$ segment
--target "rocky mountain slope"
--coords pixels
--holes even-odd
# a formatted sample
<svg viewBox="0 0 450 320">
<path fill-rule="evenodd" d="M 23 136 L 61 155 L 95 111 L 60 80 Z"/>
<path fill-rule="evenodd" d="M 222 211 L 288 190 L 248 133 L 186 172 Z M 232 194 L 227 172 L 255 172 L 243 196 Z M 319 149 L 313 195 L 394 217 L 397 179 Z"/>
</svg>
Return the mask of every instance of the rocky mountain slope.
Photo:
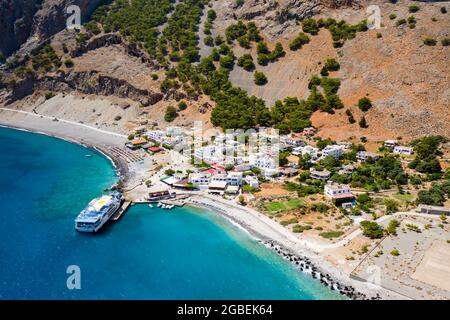
<svg viewBox="0 0 450 320">
<path fill-rule="evenodd" d="M 42 41 L 47 39 L 55 34 L 65 28 L 67 16 L 66 11 L 67 7 L 71 5 L 76 5 L 80 7 L 81 11 L 82 19 L 88 17 L 92 12 L 104 0 L 0 0 L 0 28 L 2 31 L 0 34 L 0 51 L 7 57 L 24 45 L 22 51 L 26 53 L 36 46 Z"/>
</svg>

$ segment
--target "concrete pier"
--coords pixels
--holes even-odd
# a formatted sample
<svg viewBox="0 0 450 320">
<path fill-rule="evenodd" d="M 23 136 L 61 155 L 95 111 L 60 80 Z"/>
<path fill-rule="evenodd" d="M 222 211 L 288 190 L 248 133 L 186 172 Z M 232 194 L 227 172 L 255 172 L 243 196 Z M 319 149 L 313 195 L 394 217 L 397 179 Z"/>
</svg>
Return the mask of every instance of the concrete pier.
<svg viewBox="0 0 450 320">
<path fill-rule="evenodd" d="M 112 221 L 118 221 L 121 217 L 127 210 L 131 204 L 131 201 L 124 201 L 119 209 L 111 218 Z"/>
</svg>

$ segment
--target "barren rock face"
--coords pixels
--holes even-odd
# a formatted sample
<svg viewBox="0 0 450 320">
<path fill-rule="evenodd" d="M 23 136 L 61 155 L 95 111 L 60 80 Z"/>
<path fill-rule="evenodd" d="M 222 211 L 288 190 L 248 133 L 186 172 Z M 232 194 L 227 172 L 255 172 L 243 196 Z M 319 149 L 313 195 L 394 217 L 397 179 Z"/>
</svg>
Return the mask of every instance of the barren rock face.
<svg viewBox="0 0 450 320">
<path fill-rule="evenodd" d="M 246 0 L 242 6 L 237 6 L 236 1 L 232 0 L 226 0 L 214 5 L 219 9 L 217 10 L 223 21 L 236 20 L 251 20 L 256 22 L 265 32 L 269 36 L 274 38 L 286 33 L 296 26 L 296 21 L 311 17 L 316 14 L 320 13 L 321 9 L 325 7 L 330 8 L 338 8 L 350 6 L 359 6 L 359 0 L 277 0 Z"/>
<path fill-rule="evenodd" d="M 24 53 L 28 52 L 42 41 L 62 30 L 66 25 L 66 20 L 68 16 L 66 12 L 67 7 L 71 5 L 76 5 L 80 7 L 81 11 L 82 19 L 90 14 L 101 2 L 101 0 L 0 0 L 0 28 L 2 31 L 0 34 L 0 50 L 4 55 L 8 56 L 18 49 L 25 43 L 28 42 L 23 49 Z"/>
</svg>

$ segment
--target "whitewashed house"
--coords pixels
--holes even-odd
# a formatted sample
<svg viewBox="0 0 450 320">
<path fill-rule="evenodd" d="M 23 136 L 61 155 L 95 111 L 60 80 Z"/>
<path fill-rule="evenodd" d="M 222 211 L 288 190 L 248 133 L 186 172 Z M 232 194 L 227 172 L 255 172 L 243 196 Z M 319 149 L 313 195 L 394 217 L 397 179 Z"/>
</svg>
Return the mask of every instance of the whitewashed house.
<svg viewBox="0 0 450 320">
<path fill-rule="evenodd" d="M 259 181 L 255 176 L 251 176 L 249 175 L 244 178 L 245 183 L 256 189 L 259 189 Z"/>
<path fill-rule="evenodd" d="M 210 163 L 215 163 L 220 162 L 224 160 L 223 150 L 222 148 L 215 145 L 209 145 L 211 146 L 206 146 L 194 149 L 194 157 L 199 160 Z"/>
<path fill-rule="evenodd" d="M 278 164 L 275 158 L 276 157 L 271 157 L 267 155 L 257 154 L 253 155 L 249 155 L 249 162 L 253 168 L 254 167 L 261 169 L 267 177 L 269 177 L 275 174 L 278 174 Z"/>
<path fill-rule="evenodd" d="M 285 142 L 288 146 L 293 147 L 298 147 L 305 146 L 306 144 L 300 137 L 294 136 L 289 136 L 285 138 Z"/>
<path fill-rule="evenodd" d="M 243 177 L 243 173 L 241 172 L 235 172 L 231 171 L 233 172 L 228 172 L 227 177 L 227 181 L 229 185 L 238 186 L 242 185 Z"/>
<path fill-rule="evenodd" d="M 175 145 L 179 144 L 182 140 L 181 136 L 174 137 L 172 136 L 165 136 L 161 138 L 160 141 L 162 145 L 166 145 L 173 148 Z"/>
<path fill-rule="evenodd" d="M 329 180 L 331 176 L 331 172 L 325 169 L 323 170 L 317 170 L 314 168 L 310 168 L 310 177 L 313 179 L 318 180 L 325 181 Z"/>
<path fill-rule="evenodd" d="M 204 172 L 192 173 L 189 176 L 189 182 L 199 187 L 204 187 L 208 186 L 211 181 L 211 173 L 207 171 L 202 171 Z"/>
<path fill-rule="evenodd" d="M 167 127 L 165 132 L 167 136 L 177 137 L 178 136 L 183 135 L 184 131 L 181 127 L 171 126 L 173 127 Z"/>
<path fill-rule="evenodd" d="M 375 161 L 379 159 L 379 155 L 375 153 L 371 152 L 363 151 L 358 151 L 356 155 L 356 159 L 361 162 L 365 162 L 371 159 L 375 160 Z"/>
<path fill-rule="evenodd" d="M 398 145 L 398 141 L 396 140 L 387 140 L 385 141 L 384 142 L 384 147 L 388 147 L 387 148 L 393 149 Z"/>
<path fill-rule="evenodd" d="M 412 147 L 402 146 L 395 146 L 393 151 L 395 154 L 406 155 L 412 155 L 414 152 Z"/>
<path fill-rule="evenodd" d="M 147 132 L 147 135 L 149 139 L 154 141 L 159 142 L 161 141 L 162 137 L 165 137 L 165 132 L 161 130 L 153 130 L 155 131 L 151 131 Z"/>
<path fill-rule="evenodd" d="M 336 205 L 341 205 L 348 208 L 353 206 L 355 203 L 355 198 L 350 189 L 348 185 L 331 182 L 328 182 L 324 188 L 324 195 L 333 200 Z"/>
<path fill-rule="evenodd" d="M 322 158 L 329 156 L 336 158 L 334 159 L 338 159 L 342 156 L 343 152 L 343 146 L 335 145 L 327 145 L 322 151 Z"/>
<path fill-rule="evenodd" d="M 301 155 L 303 156 L 307 154 L 308 155 L 309 155 L 312 160 L 318 159 L 319 149 L 308 145 L 305 145 L 307 146 L 294 148 L 292 154 L 295 155 Z"/>
<path fill-rule="evenodd" d="M 329 182 L 325 185 L 324 190 L 324 192 L 327 197 L 332 199 L 339 195 L 346 195 L 351 194 L 351 191 L 348 185 L 335 183 L 333 182 Z"/>
<path fill-rule="evenodd" d="M 338 174 L 343 175 L 345 175 L 353 173 L 356 169 L 352 164 L 350 164 L 342 166 L 338 172 Z"/>
</svg>

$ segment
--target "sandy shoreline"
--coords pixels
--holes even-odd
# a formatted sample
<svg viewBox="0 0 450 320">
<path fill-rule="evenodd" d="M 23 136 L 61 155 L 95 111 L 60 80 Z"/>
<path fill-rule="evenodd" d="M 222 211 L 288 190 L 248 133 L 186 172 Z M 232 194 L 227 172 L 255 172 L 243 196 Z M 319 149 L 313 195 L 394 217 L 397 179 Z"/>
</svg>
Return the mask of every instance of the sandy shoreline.
<svg viewBox="0 0 450 320">
<path fill-rule="evenodd" d="M 350 276 L 329 262 L 322 256 L 318 253 L 311 250 L 298 239 L 292 236 L 289 231 L 266 216 L 249 208 L 242 207 L 229 201 L 213 197 L 201 195 L 193 195 L 189 201 L 189 205 L 211 211 L 224 217 L 248 232 L 253 238 L 261 242 L 267 247 L 273 250 L 282 257 L 292 263 L 295 267 L 301 271 L 311 275 L 326 285 L 333 286 L 335 290 L 340 289 L 344 289 L 342 293 L 352 299 L 384 299 L 388 300 L 397 299 L 405 299 L 405 297 L 401 296 L 394 292 L 350 278 Z M 321 278 L 325 278 L 323 282 Z"/>
<path fill-rule="evenodd" d="M 311 244 L 297 238 L 286 229 L 266 216 L 252 209 L 239 206 L 229 201 L 193 193 L 189 205 L 212 211 L 221 215 L 244 229 L 253 237 L 262 242 L 268 247 L 274 250 L 283 257 L 293 262 L 296 267 L 302 266 L 301 271 L 314 275 L 317 271 L 326 279 L 324 285 L 331 281 L 340 288 L 352 288 L 347 291 L 350 298 L 371 298 L 380 297 L 384 299 L 402 299 L 402 297 L 384 289 L 371 287 L 365 283 L 352 279 L 338 268 L 330 263 L 318 253 L 310 248 Z M 109 147 L 122 147 L 127 138 L 123 135 L 111 133 L 84 125 L 62 120 L 56 121 L 49 117 L 0 108 L 0 126 L 43 134 L 75 143 L 97 150 L 109 158 L 117 169 L 122 182 L 131 178 L 127 163 L 109 152 Z M 225 210 L 217 208 L 217 204 Z"/>
</svg>

